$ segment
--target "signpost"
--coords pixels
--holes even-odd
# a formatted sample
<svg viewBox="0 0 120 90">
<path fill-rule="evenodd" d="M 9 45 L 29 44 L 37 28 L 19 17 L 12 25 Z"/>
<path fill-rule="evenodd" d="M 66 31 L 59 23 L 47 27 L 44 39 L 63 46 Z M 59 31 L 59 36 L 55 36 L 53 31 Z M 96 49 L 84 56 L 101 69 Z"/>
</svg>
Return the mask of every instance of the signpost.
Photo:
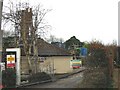
<svg viewBox="0 0 120 90">
<path fill-rule="evenodd" d="M 18 85 L 19 86 L 21 82 L 21 78 L 20 67 L 20 55 L 21 57 L 20 52 L 20 48 L 8 48 L 10 49 L 6 49 L 7 54 L 6 58 L 7 56 L 7 68 L 15 68 L 16 70 L 16 85 Z"/>
<path fill-rule="evenodd" d="M 77 52 L 78 52 L 79 56 L 76 55 L 75 59 L 71 60 L 70 63 L 70 67 L 73 68 L 78 68 L 82 67 L 82 58 L 81 60 L 82 57 L 86 58 L 88 52 L 87 48 L 83 47 L 79 48 L 76 48 Z"/>
</svg>

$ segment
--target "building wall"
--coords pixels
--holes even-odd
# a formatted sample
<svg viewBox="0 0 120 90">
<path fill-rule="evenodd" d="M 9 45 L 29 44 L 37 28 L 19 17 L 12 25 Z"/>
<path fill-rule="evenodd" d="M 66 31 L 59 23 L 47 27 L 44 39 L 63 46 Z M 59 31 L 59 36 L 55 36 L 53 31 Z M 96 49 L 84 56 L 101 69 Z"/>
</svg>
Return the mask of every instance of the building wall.
<svg viewBox="0 0 120 90">
<path fill-rule="evenodd" d="M 72 60 L 72 57 L 70 56 L 55 56 L 57 57 L 53 57 L 54 65 L 55 73 L 66 73 L 73 72 L 71 71 L 74 69 L 70 68 L 70 60 Z"/>
<path fill-rule="evenodd" d="M 28 69 L 29 71 L 27 60 L 27 58 L 23 56 L 22 55 L 20 63 L 21 69 L 21 74 L 29 74 Z"/>
<path fill-rule="evenodd" d="M 53 56 L 51 57 L 39 57 L 39 59 L 37 63 L 38 64 L 36 64 L 34 59 L 31 57 L 32 69 L 34 72 L 36 66 L 37 68 L 37 72 L 45 72 L 50 74 L 57 73 L 61 74 L 62 73 L 67 73 L 72 72 L 72 70 L 74 69 L 70 68 L 70 61 L 72 58 L 72 56 Z M 29 71 L 29 69 L 26 57 L 22 57 L 21 62 L 21 73 L 24 74 L 29 74 L 28 69 Z"/>
</svg>

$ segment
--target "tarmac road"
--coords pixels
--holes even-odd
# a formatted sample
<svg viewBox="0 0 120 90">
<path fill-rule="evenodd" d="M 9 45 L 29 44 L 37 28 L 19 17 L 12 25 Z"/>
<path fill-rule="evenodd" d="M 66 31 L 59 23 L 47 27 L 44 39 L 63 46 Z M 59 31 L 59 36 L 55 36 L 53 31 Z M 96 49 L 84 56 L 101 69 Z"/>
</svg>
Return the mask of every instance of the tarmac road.
<svg viewBox="0 0 120 90">
<path fill-rule="evenodd" d="M 78 87 L 80 84 L 83 78 L 83 72 L 82 72 L 75 74 L 66 78 L 57 80 L 58 81 L 46 83 L 35 85 L 24 87 L 27 88 L 78 88 Z"/>
</svg>

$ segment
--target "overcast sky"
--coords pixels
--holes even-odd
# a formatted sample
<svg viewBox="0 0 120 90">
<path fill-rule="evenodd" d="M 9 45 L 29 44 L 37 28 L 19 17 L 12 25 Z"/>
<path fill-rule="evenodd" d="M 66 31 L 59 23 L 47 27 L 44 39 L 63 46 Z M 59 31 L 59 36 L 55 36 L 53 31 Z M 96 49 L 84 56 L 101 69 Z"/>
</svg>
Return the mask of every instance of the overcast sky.
<svg viewBox="0 0 120 90">
<path fill-rule="evenodd" d="M 43 4 L 44 8 L 52 9 L 52 11 L 48 13 L 46 17 L 45 17 L 48 23 L 52 26 L 52 30 L 50 30 L 50 34 L 54 35 L 59 38 L 63 38 L 65 40 L 69 39 L 71 36 L 75 36 L 81 41 L 90 41 L 93 39 L 101 40 L 104 43 L 110 43 L 114 40 L 118 40 L 118 1 L 120 0 L 13 0 L 14 2 L 17 1 L 29 1 L 31 5 L 38 5 L 38 3 L 39 3 Z M 3 0 L 5 1 L 4 4 L 5 5 L 7 4 L 9 0 Z"/>
</svg>

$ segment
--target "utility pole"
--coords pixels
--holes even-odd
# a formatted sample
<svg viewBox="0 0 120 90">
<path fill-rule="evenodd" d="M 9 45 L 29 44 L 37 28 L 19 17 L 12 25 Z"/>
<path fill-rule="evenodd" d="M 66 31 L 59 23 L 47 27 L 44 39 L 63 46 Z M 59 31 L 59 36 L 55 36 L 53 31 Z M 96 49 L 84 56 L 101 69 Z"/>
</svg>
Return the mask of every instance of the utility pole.
<svg viewBox="0 0 120 90">
<path fill-rule="evenodd" d="M 120 54 L 119 53 L 120 53 L 119 49 L 120 51 L 120 0 L 118 3 L 118 62 L 120 63 Z M 118 76 L 118 90 L 120 90 L 120 86 L 119 85 L 120 81 L 120 77 Z M 120 74 L 120 69 L 118 69 L 118 74 L 119 76 Z"/>
<path fill-rule="evenodd" d="M 3 4 L 3 0 L 0 0 L 0 63 L 2 59 L 2 40 L 3 34 L 1 28 L 2 16 L 2 10 Z M 0 67 L 0 69 L 1 69 L 1 68 Z"/>
<path fill-rule="evenodd" d="M 2 35 L 3 37 L 1 28 L 2 16 L 2 10 L 3 4 L 3 0 L 0 0 L 0 55 L 2 51 Z M 1 55 L 0 57 L 0 62 L 1 60 Z"/>
<path fill-rule="evenodd" d="M 1 31 L 1 27 L 2 15 L 2 10 L 3 4 L 3 0 L 0 0 L 0 29 Z"/>
<path fill-rule="evenodd" d="M 0 63 L 1 65 L 2 58 L 2 40 L 3 34 L 1 28 L 2 16 L 2 10 L 3 4 L 3 0 L 0 0 Z M 0 77 L 0 83 L 2 86 L 2 74 Z M 1 66 L 0 67 L 0 72 L 1 70 Z"/>
</svg>

